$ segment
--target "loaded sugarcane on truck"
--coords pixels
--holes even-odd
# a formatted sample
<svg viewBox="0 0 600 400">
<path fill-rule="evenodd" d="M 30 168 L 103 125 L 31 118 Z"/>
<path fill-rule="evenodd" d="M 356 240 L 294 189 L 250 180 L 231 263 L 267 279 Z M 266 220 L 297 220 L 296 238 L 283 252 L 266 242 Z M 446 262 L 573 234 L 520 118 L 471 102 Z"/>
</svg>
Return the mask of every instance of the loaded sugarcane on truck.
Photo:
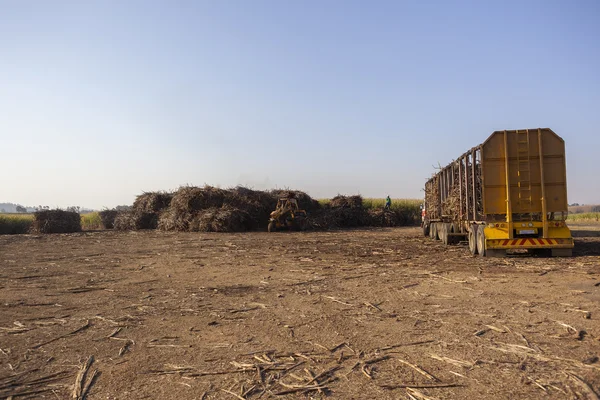
<svg viewBox="0 0 600 400">
<path fill-rule="evenodd" d="M 483 143 L 473 148 L 445 167 L 441 169 L 426 182 L 422 218 L 423 235 L 441 240 L 448 245 L 467 240 L 471 254 L 485 256 L 503 256 L 516 250 L 545 253 L 554 256 L 571 256 L 573 245 L 571 233 L 565 222 L 568 212 L 566 177 L 565 145 L 563 140 L 549 128 L 496 131 Z"/>
</svg>

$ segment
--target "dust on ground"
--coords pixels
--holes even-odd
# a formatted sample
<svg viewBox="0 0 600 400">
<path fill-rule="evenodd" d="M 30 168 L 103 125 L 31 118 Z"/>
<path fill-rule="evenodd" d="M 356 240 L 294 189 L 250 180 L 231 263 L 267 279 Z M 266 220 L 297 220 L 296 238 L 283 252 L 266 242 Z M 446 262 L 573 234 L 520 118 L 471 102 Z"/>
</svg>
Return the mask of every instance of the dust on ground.
<svg viewBox="0 0 600 400">
<path fill-rule="evenodd" d="M 470 256 L 465 246 L 447 246 L 422 237 L 417 227 L 310 233 L 262 233 L 216 234 L 106 231 L 58 235 L 0 236 L 0 398 L 73 398 L 99 399 L 256 399 L 261 398 L 406 399 L 483 399 L 594 398 L 600 387 L 600 236 L 596 227 L 577 227 L 574 258 L 513 257 L 488 259 Z"/>
</svg>

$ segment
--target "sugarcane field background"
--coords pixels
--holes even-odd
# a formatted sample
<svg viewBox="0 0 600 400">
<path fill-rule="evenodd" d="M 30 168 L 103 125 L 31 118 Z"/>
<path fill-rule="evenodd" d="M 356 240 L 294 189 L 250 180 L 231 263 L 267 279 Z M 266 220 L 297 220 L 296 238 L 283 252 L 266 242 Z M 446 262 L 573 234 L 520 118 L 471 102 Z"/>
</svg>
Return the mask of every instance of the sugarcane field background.
<svg viewBox="0 0 600 400">
<path fill-rule="evenodd" d="M 231 189 L 223 189 L 210 186 L 198 187 L 184 186 L 173 192 L 146 192 L 137 197 L 130 209 L 121 211 L 110 209 L 81 214 L 62 210 L 40 210 L 33 213 L 0 213 L 0 234 L 10 234 L 34 232 L 51 233 L 50 231 L 75 232 L 82 230 L 114 229 L 121 230 L 156 229 L 168 231 L 239 232 L 266 229 L 270 213 L 275 209 L 278 198 L 291 196 L 298 199 L 299 206 L 309 212 L 308 230 L 324 230 L 348 227 L 419 225 L 421 199 L 392 199 L 390 210 L 385 209 L 385 199 L 363 198 L 359 195 L 339 195 L 331 199 L 313 199 L 304 192 L 292 190 L 281 190 L 261 191 L 239 186 Z"/>
<path fill-rule="evenodd" d="M 464 245 L 448 246 L 423 236 L 419 223 L 421 200 L 393 199 L 390 211 L 384 208 L 385 199 L 364 199 L 358 195 L 316 200 L 301 191 L 258 191 L 242 187 L 227 189 L 185 186 L 173 192 L 142 193 L 127 211 L 105 210 L 80 215 L 73 211 L 43 209 L 30 214 L 0 214 L 1 250 L 0 398 L 196 399 L 323 398 L 348 399 L 457 399 L 461 398 L 528 399 L 595 399 L 600 385 L 600 326 L 597 305 L 600 300 L 600 224 L 593 208 L 572 212 L 568 220 L 576 241 L 573 258 L 514 256 L 499 259 L 472 257 Z M 310 215 L 305 230 L 266 233 L 266 223 L 279 197 L 292 195 Z M 443 205 L 450 214 L 456 207 L 451 198 Z"/>
</svg>

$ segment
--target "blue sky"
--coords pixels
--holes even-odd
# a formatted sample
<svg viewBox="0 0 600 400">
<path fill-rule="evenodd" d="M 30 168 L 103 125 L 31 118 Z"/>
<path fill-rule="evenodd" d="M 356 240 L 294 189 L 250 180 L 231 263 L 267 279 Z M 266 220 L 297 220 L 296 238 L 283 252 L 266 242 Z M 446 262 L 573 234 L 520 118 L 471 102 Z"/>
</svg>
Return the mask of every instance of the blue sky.
<svg viewBox="0 0 600 400">
<path fill-rule="evenodd" d="M 315 197 L 358 193 L 372 197 L 422 197 L 421 188 L 437 163 L 444 165 L 497 130 L 550 127 L 566 140 L 569 202 L 600 203 L 600 181 L 597 177 L 600 142 L 600 4 L 596 1 L 296 1 L 0 1 L 0 172 L 0 200 L 32 205 L 107 207 L 129 203 L 142 191 L 176 189 L 180 184 L 247 185 L 257 188 L 290 187 L 305 190 Z"/>
</svg>

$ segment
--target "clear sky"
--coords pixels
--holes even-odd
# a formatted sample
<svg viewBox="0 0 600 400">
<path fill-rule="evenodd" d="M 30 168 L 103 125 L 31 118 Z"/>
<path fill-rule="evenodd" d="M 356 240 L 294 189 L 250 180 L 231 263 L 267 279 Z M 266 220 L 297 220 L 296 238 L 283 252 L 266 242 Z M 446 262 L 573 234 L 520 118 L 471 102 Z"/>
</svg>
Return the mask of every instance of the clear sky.
<svg viewBox="0 0 600 400">
<path fill-rule="evenodd" d="M 106 207 L 130 203 L 143 191 L 175 189 L 182 184 L 229 186 L 244 184 L 258 189 L 294 187 L 317 197 L 359 193 L 371 197 L 422 197 L 421 188 L 438 163 L 444 165 L 484 139 L 495 130 L 550 127 L 566 140 L 569 202 L 600 203 L 600 22 L 600 3 L 596 0 L 558 1 L 215 1 L 50 1 L 0 0 L 0 200 L 30 205 Z"/>
</svg>

